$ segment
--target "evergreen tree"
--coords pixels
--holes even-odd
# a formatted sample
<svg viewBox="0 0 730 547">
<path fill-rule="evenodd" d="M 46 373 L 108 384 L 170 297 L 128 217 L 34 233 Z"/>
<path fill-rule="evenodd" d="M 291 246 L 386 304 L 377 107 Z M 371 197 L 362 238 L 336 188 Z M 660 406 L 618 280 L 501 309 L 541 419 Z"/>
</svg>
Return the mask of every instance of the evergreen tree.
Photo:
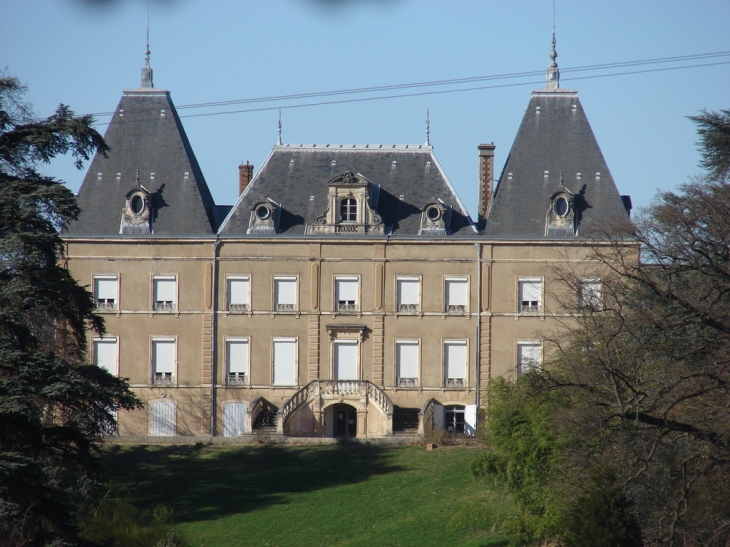
<svg viewBox="0 0 730 547">
<path fill-rule="evenodd" d="M 59 233 L 65 223 L 78 217 L 79 209 L 73 194 L 62 182 L 41 173 L 39 167 L 57 155 L 72 154 L 78 167 L 96 151 L 106 152 L 107 148 L 89 116 L 77 117 L 63 104 L 49 118 L 36 120 L 23 97 L 25 89 L 15 78 L 0 74 L 0 546 L 77 546 L 76 516 L 79 505 L 92 497 L 101 480 L 97 458 L 99 439 L 116 431 L 115 411 L 140 406 L 124 381 L 95 366 L 85 364 L 87 328 L 103 334 L 103 320 L 94 313 L 93 296 L 73 279 L 64 265 L 64 249 Z"/>
</svg>

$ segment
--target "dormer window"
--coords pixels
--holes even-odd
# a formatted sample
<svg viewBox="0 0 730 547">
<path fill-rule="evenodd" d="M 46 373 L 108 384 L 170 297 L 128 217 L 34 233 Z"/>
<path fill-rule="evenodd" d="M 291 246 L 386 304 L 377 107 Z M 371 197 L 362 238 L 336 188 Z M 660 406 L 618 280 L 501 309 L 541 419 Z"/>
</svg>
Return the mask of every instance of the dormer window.
<svg viewBox="0 0 730 547">
<path fill-rule="evenodd" d="M 439 198 L 432 197 L 422 209 L 421 222 L 420 224 L 419 235 L 427 235 L 436 236 L 449 235 L 449 229 L 451 208 Z"/>
<path fill-rule="evenodd" d="M 554 200 L 553 205 L 553 210 L 556 215 L 560 217 L 565 217 L 569 211 L 569 204 L 567 200 L 564 196 L 559 196 Z"/>
<path fill-rule="evenodd" d="M 151 194 L 147 189 L 140 185 L 137 179 L 137 184 L 131 191 L 127 193 L 125 206 L 122 213 L 122 220 L 120 230 L 120 234 L 148 234 L 152 233 Z"/>
<path fill-rule="evenodd" d="M 251 213 L 249 221 L 249 227 L 247 231 L 248 234 L 276 234 L 279 230 L 279 222 L 281 206 L 272 200 L 261 195 L 259 199 L 251 208 Z"/>
<path fill-rule="evenodd" d="M 256 215 L 260 220 L 264 220 L 268 219 L 271 215 L 271 210 L 265 205 L 259 205 L 256 209 Z"/>
<path fill-rule="evenodd" d="M 429 220 L 433 222 L 438 220 L 442 217 L 442 212 L 440 208 L 436 206 L 431 206 L 427 209 L 426 213 Z"/>
<path fill-rule="evenodd" d="M 576 232 L 574 204 L 574 194 L 561 184 L 561 188 L 550 196 L 550 204 L 546 216 L 545 236 L 551 236 L 574 237 Z"/>
<path fill-rule="evenodd" d="M 351 198 L 347 198 L 340 201 L 340 222 L 357 222 L 357 203 L 355 199 Z"/>
</svg>

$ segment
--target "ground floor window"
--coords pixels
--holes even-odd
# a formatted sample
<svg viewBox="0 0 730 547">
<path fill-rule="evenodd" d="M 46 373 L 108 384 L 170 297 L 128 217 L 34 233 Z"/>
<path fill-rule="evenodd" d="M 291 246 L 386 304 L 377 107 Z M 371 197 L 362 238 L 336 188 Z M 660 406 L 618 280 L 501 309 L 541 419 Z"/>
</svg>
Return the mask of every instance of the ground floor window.
<svg viewBox="0 0 730 547">
<path fill-rule="evenodd" d="M 465 407 L 460 405 L 444 406 L 444 429 L 452 433 L 464 433 L 465 417 Z"/>
</svg>

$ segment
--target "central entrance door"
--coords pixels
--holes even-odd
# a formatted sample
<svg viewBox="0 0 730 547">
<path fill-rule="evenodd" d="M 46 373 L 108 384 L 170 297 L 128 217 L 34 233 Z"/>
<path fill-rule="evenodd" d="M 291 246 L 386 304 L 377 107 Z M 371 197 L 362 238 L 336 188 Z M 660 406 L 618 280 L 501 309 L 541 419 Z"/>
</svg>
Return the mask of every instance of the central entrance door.
<svg viewBox="0 0 730 547">
<path fill-rule="evenodd" d="M 357 433 L 357 411 L 352 407 L 348 405 L 336 405 L 334 408 L 334 416 L 335 420 L 334 435 L 336 437 L 355 437 Z"/>
</svg>

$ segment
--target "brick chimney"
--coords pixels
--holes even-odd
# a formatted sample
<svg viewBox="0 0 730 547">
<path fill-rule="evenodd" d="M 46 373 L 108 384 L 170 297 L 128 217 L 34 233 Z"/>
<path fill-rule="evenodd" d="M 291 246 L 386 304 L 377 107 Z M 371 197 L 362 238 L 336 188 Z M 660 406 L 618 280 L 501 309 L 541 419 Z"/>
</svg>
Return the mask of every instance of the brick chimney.
<svg viewBox="0 0 730 547">
<path fill-rule="evenodd" d="M 239 165 L 239 195 L 241 195 L 251 181 L 253 177 L 253 165 L 250 165 L 248 161 L 244 164 Z"/>
<path fill-rule="evenodd" d="M 478 213 L 481 225 L 486 219 L 493 191 L 494 169 L 494 154 L 495 146 L 492 142 L 491 144 L 482 144 L 478 145 L 479 155 L 479 184 L 478 207 Z"/>
</svg>

